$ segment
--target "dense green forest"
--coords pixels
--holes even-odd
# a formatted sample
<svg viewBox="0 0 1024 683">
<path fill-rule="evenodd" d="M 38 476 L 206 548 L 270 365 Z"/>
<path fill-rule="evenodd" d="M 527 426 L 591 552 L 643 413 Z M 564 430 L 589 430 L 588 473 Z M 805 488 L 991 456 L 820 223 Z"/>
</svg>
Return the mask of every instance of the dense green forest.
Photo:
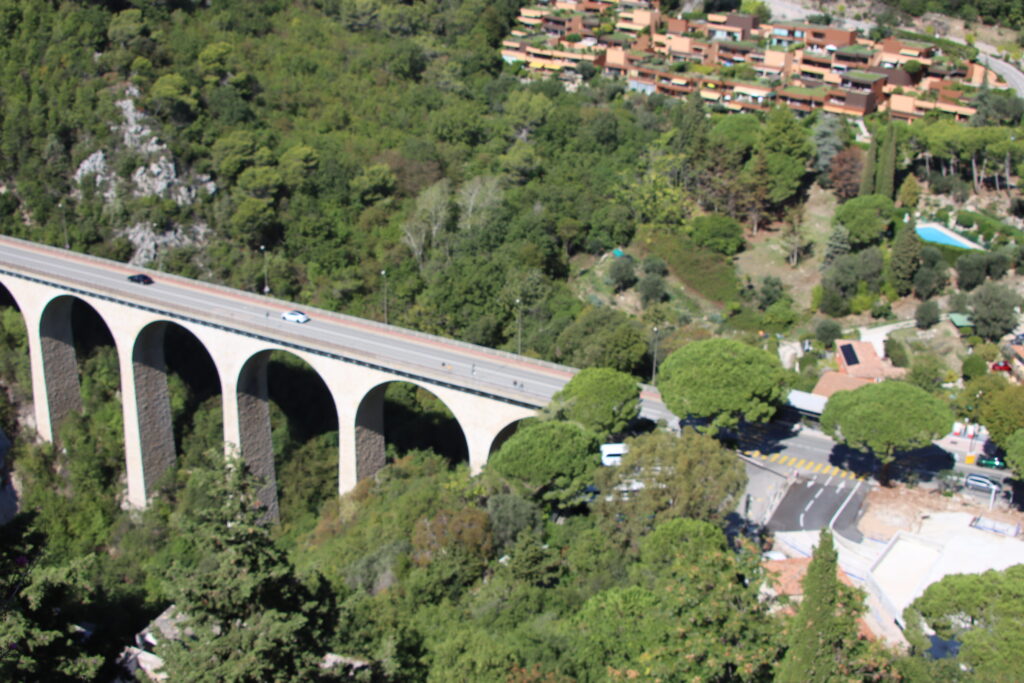
<svg viewBox="0 0 1024 683">
<path fill-rule="evenodd" d="M 770 418 L 787 388 L 813 382 L 813 362 L 800 375 L 780 369 L 776 356 L 732 340 L 725 346 L 699 341 L 721 331 L 754 342 L 758 331 L 797 332 L 824 351 L 842 332 L 813 318 L 871 312 L 881 319 L 899 298 L 915 296 L 923 328 L 956 269 L 956 289 L 947 306 L 975 316 L 978 349 L 1014 326 L 1017 298 L 1002 281 L 1021 262 L 1020 233 L 995 212 L 945 212 L 991 248 L 981 256 L 921 245 L 905 216 L 926 192 L 959 199 L 1008 186 L 1024 156 L 1020 100 L 994 92 L 976 92 L 980 112 L 969 128 L 932 115 L 912 126 L 870 119 L 873 143 L 859 146 L 845 122 L 825 116 L 726 114 L 700 103 L 627 92 L 624 83 L 591 74 L 571 93 L 557 79 L 532 81 L 497 53 L 519 4 L 448 0 L 412 3 L 353 0 L 46 2 L 0 0 L 0 174 L 0 231 L 124 261 L 155 241 L 148 266 L 258 292 L 267 283 L 275 296 L 382 320 L 386 276 L 392 323 L 499 348 L 517 349 L 520 318 L 524 353 L 594 369 L 501 447 L 482 477 L 472 477 L 452 442 L 457 428 L 438 400 L 408 384 L 388 389 L 390 466 L 339 500 L 334 494 L 338 426 L 303 404 L 318 404 L 316 374 L 284 353 L 270 363 L 273 433 L 283 522 L 260 526 L 249 477 L 221 454 L 220 399 L 192 341 L 174 337 L 168 361 L 178 460 L 145 512 L 123 510 L 123 451 L 117 358 L 98 318 L 79 307 L 76 328 L 84 410 L 60 425 L 58 444 L 36 444 L 16 418 L 32 399 L 24 323 L 13 307 L 0 307 L 0 424 L 17 440 L 12 456 L 26 513 L 4 529 L 0 672 L 10 680 L 86 680 L 111 674 L 114 654 L 147 622 L 174 602 L 200 637 L 160 648 L 174 680 L 316 680 L 320 657 L 330 651 L 366 663 L 354 675 L 363 680 L 593 681 L 614 679 L 793 680 L 823 650 L 822 678 L 948 680 L 968 677 L 956 663 L 895 654 L 855 636 L 860 597 L 833 585 L 835 559 L 821 553 L 811 605 L 788 617 L 761 594 L 760 542 L 737 535 L 734 516 L 746 478 L 737 460 L 710 435 L 688 431 L 679 439 L 650 425 L 634 432 L 624 469 L 599 468 L 593 454 L 603 438 L 625 435 L 636 410 L 637 378 L 650 372 L 652 327 L 661 325 L 662 390 L 673 409 L 724 427 Z M 801 207 L 812 184 L 826 187 L 844 202 L 836 213 L 811 311 L 800 308 L 777 277 L 743 281 L 731 260 L 762 230 L 776 232 L 793 267 L 811 254 Z M 1001 443 L 1012 448 L 1020 396 L 999 377 L 981 376 L 951 401 L 958 412 L 988 411 Z M 610 261 L 607 286 L 640 295 L 640 316 L 603 304 L 577 288 L 584 272 L 616 246 L 635 255 Z M 765 371 L 735 378 L 733 395 L 723 398 L 687 368 L 723 369 L 737 353 Z M 940 395 L 944 369 L 912 358 L 915 390 Z M 178 185 L 142 193 L 138 178 L 169 159 Z M 1014 620 L 980 599 L 968 607 L 993 619 L 997 651 Z M 935 601 L 923 602 L 921 617 L 950 631 Z M 651 484 L 635 496 L 617 495 L 638 475 Z M 878 452 L 912 438 L 888 433 Z M 947 394 L 928 421 L 944 420 Z M 98 625 L 89 639 L 77 624 Z"/>
</svg>

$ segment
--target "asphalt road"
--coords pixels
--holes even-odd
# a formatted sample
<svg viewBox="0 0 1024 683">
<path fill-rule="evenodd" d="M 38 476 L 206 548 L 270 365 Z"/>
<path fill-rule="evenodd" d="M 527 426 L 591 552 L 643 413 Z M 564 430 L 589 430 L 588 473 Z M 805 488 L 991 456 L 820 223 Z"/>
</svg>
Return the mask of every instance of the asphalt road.
<svg viewBox="0 0 1024 683">
<path fill-rule="evenodd" d="M 410 379 L 453 387 L 532 407 L 542 407 L 577 371 L 572 368 L 314 308 L 301 307 L 312 319 L 305 325 L 281 320 L 281 313 L 297 308 L 294 303 L 249 293 L 10 238 L 0 236 L 0 271 L 31 276 L 39 280 L 208 325 L 225 327 L 275 342 L 405 373 Z M 644 386 L 642 396 L 642 415 L 651 419 L 674 420 L 653 387 Z M 149 286 L 127 282 L 128 274 L 146 272 L 155 282 Z"/>
<path fill-rule="evenodd" d="M 848 537 L 856 534 L 855 520 L 869 487 L 865 482 L 828 477 L 815 476 L 805 480 L 799 480 L 792 484 L 780 502 L 767 526 L 772 531 L 818 530 L 834 525 Z"/>
</svg>

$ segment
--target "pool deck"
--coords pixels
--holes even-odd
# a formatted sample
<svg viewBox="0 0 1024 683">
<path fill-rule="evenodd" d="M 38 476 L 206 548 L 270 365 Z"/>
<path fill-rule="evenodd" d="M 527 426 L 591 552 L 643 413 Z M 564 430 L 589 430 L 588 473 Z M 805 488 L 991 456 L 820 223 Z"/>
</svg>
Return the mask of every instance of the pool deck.
<svg viewBox="0 0 1024 683">
<path fill-rule="evenodd" d="M 922 222 L 917 225 L 915 229 L 920 228 L 928 228 L 936 230 L 944 234 L 963 248 L 968 249 L 985 250 L 983 247 L 963 237 L 955 232 L 940 224 L 932 222 Z M 923 241 L 929 241 L 922 236 Z M 941 242 L 931 242 L 934 243 L 945 244 Z"/>
</svg>

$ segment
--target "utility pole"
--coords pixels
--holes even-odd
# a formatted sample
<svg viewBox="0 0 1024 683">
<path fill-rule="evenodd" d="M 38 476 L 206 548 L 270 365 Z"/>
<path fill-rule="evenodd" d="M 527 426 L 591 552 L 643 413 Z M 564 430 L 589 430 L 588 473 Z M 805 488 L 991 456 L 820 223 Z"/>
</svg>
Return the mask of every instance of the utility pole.
<svg viewBox="0 0 1024 683">
<path fill-rule="evenodd" d="M 657 354 L 659 329 L 656 325 L 653 329 L 654 337 L 653 342 L 652 365 L 651 380 L 651 384 L 654 385 L 656 380 L 656 376 L 658 361 Z"/>
<path fill-rule="evenodd" d="M 522 355 L 522 303 L 520 298 L 516 298 L 515 303 L 517 307 L 517 354 Z"/>
<path fill-rule="evenodd" d="M 386 275 L 386 269 L 382 269 L 380 273 L 383 280 L 383 301 L 384 323 L 388 324 L 389 317 L 388 312 L 388 287 Z"/>
<path fill-rule="evenodd" d="M 264 284 L 263 285 L 263 294 L 266 295 L 270 293 L 268 274 L 268 266 L 267 262 L 266 249 L 265 245 L 261 244 L 260 247 L 263 263 Z"/>
</svg>

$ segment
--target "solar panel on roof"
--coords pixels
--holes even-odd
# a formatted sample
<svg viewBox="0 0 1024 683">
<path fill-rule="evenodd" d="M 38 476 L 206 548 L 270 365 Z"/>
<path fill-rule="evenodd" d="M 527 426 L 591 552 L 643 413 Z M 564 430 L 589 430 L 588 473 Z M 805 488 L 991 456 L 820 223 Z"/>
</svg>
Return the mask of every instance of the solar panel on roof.
<svg viewBox="0 0 1024 683">
<path fill-rule="evenodd" d="M 849 344 L 840 345 L 840 350 L 844 358 L 846 365 L 851 366 L 859 363 L 859 359 L 854 348 Z"/>
</svg>

